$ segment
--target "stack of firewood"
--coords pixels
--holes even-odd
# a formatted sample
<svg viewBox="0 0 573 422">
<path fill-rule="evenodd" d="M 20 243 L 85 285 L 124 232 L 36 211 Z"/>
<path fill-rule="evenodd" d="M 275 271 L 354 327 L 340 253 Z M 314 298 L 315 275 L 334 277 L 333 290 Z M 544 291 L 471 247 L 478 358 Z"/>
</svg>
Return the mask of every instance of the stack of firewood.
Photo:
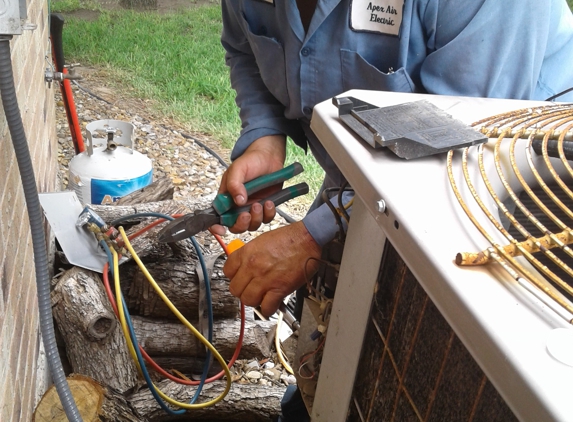
<svg viewBox="0 0 573 422">
<path fill-rule="evenodd" d="M 279 412 L 284 386 L 246 383 L 234 383 L 226 398 L 212 407 L 188 411 L 179 417 L 170 416 L 159 407 L 144 384 L 129 354 L 120 324 L 106 295 L 100 274 L 74 266 L 55 278 L 52 299 L 54 318 L 65 345 L 65 352 L 73 373 L 69 380 L 72 391 L 85 420 L 120 421 L 208 420 L 243 421 L 271 421 Z M 156 362 L 171 373 L 191 377 L 201 373 L 206 352 L 205 347 L 172 313 L 157 294 L 132 258 L 120 266 L 121 289 L 130 314 L 139 343 Z M 133 240 L 132 245 L 154 279 L 182 314 L 195 326 L 199 315 L 199 283 L 197 254 L 189 240 L 166 245 L 156 241 L 160 225 Z M 203 254 L 212 258 L 211 289 L 214 321 L 213 344 L 227 362 L 234 353 L 240 330 L 239 303 L 228 291 L 228 281 L 222 271 L 225 257 L 216 241 L 207 235 L 197 235 Z M 93 207 L 96 213 L 108 223 L 119 217 L 144 212 L 156 212 L 167 214 L 187 213 L 208 207 L 213 198 L 203 198 L 182 201 L 164 200 L 166 186 L 156 186 L 122 200 L 122 205 Z M 239 359 L 262 360 L 271 357 L 269 333 L 275 328 L 271 322 L 255 320 L 252 312 L 247 312 L 244 340 Z M 148 367 L 157 387 L 178 401 L 188 402 L 195 392 L 195 387 L 181 385 L 165 379 Z M 35 421 L 55 421 L 54 414 L 63 414 L 55 391 L 49 389 L 36 410 Z M 225 380 L 219 380 L 205 386 L 199 402 L 212 400 L 225 388 Z M 132 234 L 150 223 L 150 219 L 135 219 L 123 224 Z M 215 359 L 209 375 L 220 372 L 220 366 Z"/>
</svg>

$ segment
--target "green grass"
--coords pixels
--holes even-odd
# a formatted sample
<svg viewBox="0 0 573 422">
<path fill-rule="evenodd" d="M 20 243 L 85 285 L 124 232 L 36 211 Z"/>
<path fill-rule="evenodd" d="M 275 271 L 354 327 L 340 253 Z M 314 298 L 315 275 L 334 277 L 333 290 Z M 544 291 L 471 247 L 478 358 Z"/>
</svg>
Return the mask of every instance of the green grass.
<svg viewBox="0 0 573 422">
<path fill-rule="evenodd" d="M 103 11 L 96 21 L 88 21 L 66 16 L 64 31 L 64 44 L 66 61 L 105 68 L 113 78 L 132 88 L 136 97 L 153 99 L 160 112 L 186 124 L 195 131 L 205 132 L 220 140 L 224 146 L 231 147 L 240 132 L 240 121 L 234 100 L 235 94 L 230 85 L 228 69 L 224 62 L 224 51 L 220 43 L 221 26 L 220 5 L 199 6 L 175 13 L 164 15 L 127 10 L 117 11 Z M 299 160 L 306 169 L 304 179 L 308 181 L 312 192 L 317 192 L 324 174 L 311 155 L 305 156 L 303 151 L 289 142 L 288 163 Z M 63 0 L 53 3 L 54 11 L 70 12 L 78 0 Z"/>
</svg>

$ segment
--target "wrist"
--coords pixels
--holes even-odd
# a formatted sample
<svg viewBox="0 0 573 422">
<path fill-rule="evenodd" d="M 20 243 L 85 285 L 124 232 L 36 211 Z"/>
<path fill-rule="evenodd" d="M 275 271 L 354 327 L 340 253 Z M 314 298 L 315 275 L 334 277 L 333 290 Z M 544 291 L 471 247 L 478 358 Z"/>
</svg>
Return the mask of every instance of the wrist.
<svg viewBox="0 0 573 422">
<path fill-rule="evenodd" d="M 296 236 L 297 238 L 309 257 L 320 258 L 322 253 L 322 247 L 318 244 L 314 238 L 308 230 L 305 225 L 301 220 L 297 222 L 290 225 L 296 232 Z"/>
</svg>

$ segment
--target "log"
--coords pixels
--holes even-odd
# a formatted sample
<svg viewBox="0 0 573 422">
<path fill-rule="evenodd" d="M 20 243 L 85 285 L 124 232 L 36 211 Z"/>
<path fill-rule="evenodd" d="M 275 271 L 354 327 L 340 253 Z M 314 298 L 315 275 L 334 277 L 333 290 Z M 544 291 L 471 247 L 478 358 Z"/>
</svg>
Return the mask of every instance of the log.
<svg viewBox="0 0 573 422">
<path fill-rule="evenodd" d="M 102 282 L 96 273 L 78 267 L 74 267 L 63 274 L 59 279 L 52 293 L 52 304 L 54 317 L 58 328 L 64 339 L 66 346 L 66 353 L 74 372 L 88 376 L 123 393 L 135 386 L 138 378 L 136 368 L 129 354 L 120 325 L 105 294 Z"/>
<path fill-rule="evenodd" d="M 150 356 L 178 356 L 201 357 L 205 356 L 205 347 L 184 325 L 170 321 L 132 316 L 133 325 L 139 342 L 145 349 Z M 239 358 L 248 359 L 270 357 L 270 349 L 266 334 L 275 323 L 263 321 L 246 321 L 245 326 L 245 331 L 242 349 Z M 239 337 L 240 319 L 220 320 L 214 322 L 213 329 L 213 344 L 226 361 L 232 357 Z M 191 321 L 195 327 L 198 326 Z"/>
<path fill-rule="evenodd" d="M 148 230 L 130 241 L 131 244 L 139 258 L 145 263 L 161 261 L 170 257 L 174 257 L 184 261 L 193 261 L 197 262 L 198 258 L 197 253 L 191 241 L 187 239 L 182 241 L 170 243 L 162 243 L 158 241 L 157 237 L 166 222 Z M 203 255 L 208 255 L 214 253 L 221 253 L 222 251 L 215 239 L 208 233 L 199 233 L 195 238 Z M 148 226 L 154 220 L 148 220 L 126 229 L 127 237 Z M 129 254 L 126 262 L 132 261 Z"/>
<path fill-rule="evenodd" d="M 275 420 L 280 413 L 280 401 L 285 391 L 286 387 L 252 384 L 240 384 L 234 383 L 225 399 L 211 407 L 191 410 L 180 416 L 171 416 L 166 414 L 155 401 L 148 390 L 142 390 L 132 395 L 128 399 L 132 406 L 145 418 L 151 422 L 180 421 L 194 420 L 201 421 L 256 422 L 269 422 Z M 194 387 L 183 386 L 167 380 L 159 383 L 160 389 L 169 396 L 181 402 L 189 402 L 195 391 Z M 224 389 L 225 384 L 221 380 L 213 383 L 205 385 L 198 401 L 205 402 L 216 398 Z"/>
<path fill-rule="evenodd" d="M 174 375 L 178 375 L 171 371 L 175 370 L 189 377 L 202 374 L 204 366 L 204 358 L 190 357 L 152 356 L 152 359 L 160 366 L 168 372 L 172 373 Z M 221 371 L 221 367 L 217 360 L 214 360 L 208 372 L 208 377 L 214 376 Z M 161 381 L 165 378 L 162 374 L 156 373 Z M 148 364 L 147 368 L 150 372 L 155 370 Z"/>
<path fill-rule="evenodd" d="M 197 320 L 198 316 L 199 290 L 197 271 L 197 259 L 186 261 L 173 257 L 157 262 L 146 263 L 146 268 L 166 295 L 188 320 Z M 120 273 L 124 297 L 130 311 L 137 315 L 167 319 L 176 319 L 175 315 L 171 312 L 152 287 L 145 276 L 137 266 L 124 264 L 120 268 Z M 225 259 L 221 257 L 215 263 L 210 282 L 211 288 L 213 315 L 215 319 L 234 318 L 239 314 L 239 302 L 228 290 L 228 280 L 224 275 L 222 269 Z"/>
<path fill-rule="evenodd" d="M 99 205 L 89 205 L 93 210 L 107 223 L 124 216 L 147 212 L 153 212 L 165 214 L 184 214 L 208 208 L 212 204 L 215 194 L 196 198 L 188 198 L 176 200 L 161 201 L 141 204 L 117 206 Z M 135 218 L 128 221 L 134 223 L 139 223 L 144 218 Z"/>
<path fill-rule="evenodd" d="M 99 383 L 91 378 L 80 375 L 73 375 L 67 379 L 71 392 L 83 421 L 122 422 L 138 422 L 146 420 L 130 404 L 120 393 Z M 64 422 L 68 421 L 54 385 L 52 385 L 43 396 L 36 408 L 33 417 L 33 422 Z"/>
<path fill-rule="evenodd" d="M 119 199 L 111 204 L 115 206 L 122 205 L 129 205 L 153 202 L 168 200 L 173 200 L 174 188 L 171 178 L 166 177 L 159 178 L 151 184 L 139 190 L 133 192 Z"/>
</svg>

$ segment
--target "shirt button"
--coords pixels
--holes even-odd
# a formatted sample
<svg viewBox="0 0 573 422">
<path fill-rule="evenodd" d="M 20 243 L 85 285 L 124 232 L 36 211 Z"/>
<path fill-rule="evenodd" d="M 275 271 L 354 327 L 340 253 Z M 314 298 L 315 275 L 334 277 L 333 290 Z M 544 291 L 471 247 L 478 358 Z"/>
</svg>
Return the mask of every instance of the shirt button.
<svg viewBox="0 0 573 422">
<path fill-rule="evenodd" d="M 303 109 L 303 113 L 306 115 L 308 115 L 312 114 L 312 108 L 308 107 L 304 107 Z"/>
<path fill-rule="evenodd" d="M 308 56 L 309 55 L 311 50 L 308 48 L 306 47 L 301 50 L 301 54 L 304 56 Z"/>
</svg>

